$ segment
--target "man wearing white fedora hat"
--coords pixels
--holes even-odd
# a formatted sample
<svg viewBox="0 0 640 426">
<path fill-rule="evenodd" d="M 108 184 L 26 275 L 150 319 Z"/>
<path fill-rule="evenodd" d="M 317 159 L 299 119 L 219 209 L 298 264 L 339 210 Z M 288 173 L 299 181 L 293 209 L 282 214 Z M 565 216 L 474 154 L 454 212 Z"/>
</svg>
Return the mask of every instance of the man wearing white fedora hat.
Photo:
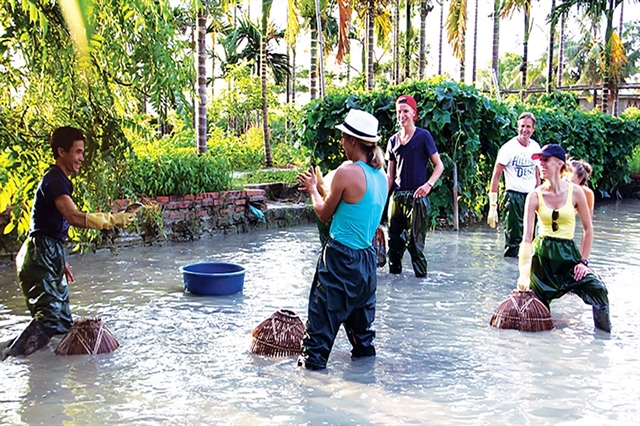
<svg viewBox="0 0 640 426">
<path fill-rule="evenodd" d="M 311 370 L 324 369 L 339 329 L 343 324 L 352 347 L 352 358 L 375 356 L 373 321 L 375 317 L 377 279 L 376 275 L 377 255 L 371 243 L 382 216 L 387 192 L 383 153 L 378 145 L 378 120 L 372 115 L 364 111 L 351 109 L 344 122 L 335 127 L 342 131 L 341 144 L 348 160 L 336 169 L 328 194 L 323 198 L 317 188 L 317 178 L 313 169 L 298 175 L 297 180 L 311 196 L 314 210 L 321 223 L 326 223 L 331 219 L 329 236 L 320 254 L 310 293 L 305 335 L 302 343 L 303 352 L 297 364 Z"/>
</svg>

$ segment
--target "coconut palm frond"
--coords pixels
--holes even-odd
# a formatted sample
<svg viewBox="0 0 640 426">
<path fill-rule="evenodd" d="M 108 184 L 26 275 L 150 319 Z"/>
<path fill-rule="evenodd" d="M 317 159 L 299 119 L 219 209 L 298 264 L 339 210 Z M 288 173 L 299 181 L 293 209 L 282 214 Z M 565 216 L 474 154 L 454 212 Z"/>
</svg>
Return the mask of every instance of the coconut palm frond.
<svg viewBox="0 0 640 426">
<path fill-rule="evenodd" d="M 625 54 L 625 48 L 618 34 L 614 31 L 609 42 L 610 44 L 610 53 L 609 84 L 610 90 L 617 91 L 619 84 L 624 81 L 625 73 L 625 67 L 628 60 Z M 604 63 L 604 58 L 602 58 L 602 63 Z"/>
<path fill-rule="evenodd" d="M 449 12 L 446 21 L 448 41 L 452 48 L 454 56 L 459 59 L 463 59 L 465 55 L 465 48 L 464 44 L 465 40 L 467 19 L 466 13 L 467 7 L 467 0 L 452 0 L 449 8 Z"/>
<path fill-rule="evenodd" d="M 350 0 L 338 0 L 337 3 L 339 12 L 338 33 L 338 50 L 336 56 L 336 61 L 340 64 L 345 55 L 349 52 L 349 30 L 352 12 L 352 9 Z"/>
<path fill-rule="evenodd" d="M 288 0 L 287 3 L 288 12 L 287 27 L 285 31 L 285 39 L 287 43 L 291 46 L 295 44 L 298 35 L 300 31 L 299 16 L 300 15 L 298 6 L 296 0 Z"/>
<path fill-rule="evenodd" d="M 393 30 L 392 19 L 392 13 L 387 8 L 380 6 L 376 12 L 374 19 L 374 24 L 378 46 L 382 46 L 385 41 L 388 40 L 390 33 L 391 35 Z"/>
</svg>

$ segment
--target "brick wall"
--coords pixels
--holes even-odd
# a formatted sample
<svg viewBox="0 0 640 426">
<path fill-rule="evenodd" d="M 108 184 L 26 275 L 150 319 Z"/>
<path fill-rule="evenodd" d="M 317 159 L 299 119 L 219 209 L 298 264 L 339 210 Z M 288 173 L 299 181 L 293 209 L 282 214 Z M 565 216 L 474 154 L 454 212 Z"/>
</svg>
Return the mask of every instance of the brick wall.
<svg viewBox="0 0 640 426">
<path fill-rule="evenodd" d="M 120 247 L 147 244 L 162 240 L 179 241 L 193 241 L 199 239 L 204 235 L 243 233 L 255 229 L 265 229 L 286 227 L 315 222 L 315 215 L 306 203 L 283 203 L 275 202 L 268 205 L 264 189 L 248 189 L 236 191 L 214 192 L 193 195 L 177 196 L 162 196 L 154 198 L 147 198 L 140 200 L 148 207 L 140 212 L 137 229 L 121 230 L 117 228 L 102 231 L 103 241 L 98 248 L 107 248 L 116 249 Z M 0 233 L 0 263 L 13 260 L 19 248 L 19 243 Z M 0 215 L 0 231 L 4 229 L 10 218 L 10 209 Z M 128 205 L 128 200 L 117 200 L 112 211 L 121 211 Z M 264 213 L 266 222 L 262 222 L 251 212 L 250 205 Z M 163 224 L 161 229 L 156 225 Z"/>
</svg>

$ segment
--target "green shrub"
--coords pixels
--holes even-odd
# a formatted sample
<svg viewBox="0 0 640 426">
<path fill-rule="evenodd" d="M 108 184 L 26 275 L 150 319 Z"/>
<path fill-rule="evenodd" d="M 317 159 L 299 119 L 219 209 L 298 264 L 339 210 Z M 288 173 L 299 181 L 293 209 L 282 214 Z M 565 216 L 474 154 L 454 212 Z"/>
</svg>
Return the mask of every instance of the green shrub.
<svg viewBox="0 0 640 426">
<path fill-rule="evenodd" d="M 194 146 L 194 140 L 188 132 L 178 132 L 172 136 L 141 144 L 137 144 L 134 148 L 134 158 L 130 160 L 128 172 L 125 178 L 127 183 L 124 197 L 183 195 L 228 190 L 231 186 L 231 167 L 225 156 L 216 156 L 211 151 L 199 156 Z"/>
<path fill-rule="evenodd" d="M 242 175 L 234 180 L 241 185 L 246 184 L 269 183 L 277 182 L 290 183 L 295 183 L 297 182 L 296 178 L 298 174 L 302 172 L 305 168 L 295 168 L 297 169 L 283 170 L 258 170 L 242 174 Z"/>
<path fill-rule="evenodd" d="M 632 174 L 640 174 L 640 145 L 637 145 L 634 149 L 631 156 L 630 155 L 629 164 L 629 173 Z"/>
</svg>

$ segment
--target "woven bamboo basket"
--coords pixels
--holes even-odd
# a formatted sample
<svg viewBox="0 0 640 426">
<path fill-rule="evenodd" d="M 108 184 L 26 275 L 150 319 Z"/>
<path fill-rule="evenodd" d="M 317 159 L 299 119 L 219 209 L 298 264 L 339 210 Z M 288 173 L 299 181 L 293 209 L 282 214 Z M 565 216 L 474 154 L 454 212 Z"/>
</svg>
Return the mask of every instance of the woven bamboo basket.
<svg viewBox="0 0 640 426">
<path fill-rule="evenodd" d="M 384 232 L 382 226 L 378 226 L 373 241 L 373 245 L 376 251 L 377 259 L 377 266 L 381 267 L 385 266 L 387 257 L 386 240 Z"/>
<path fill-rule="evenodd" d="M 554 326 L 550 313 L 547 307 L 536 297 L 534 292 L 530 290 L 524 291 L 520 291 L 516 289 L 512 291 L 508 298 L 498 305 L 493 314 L 490 321 L 490 325 L 497 328 L 506 329 L 513 329 L 526 332 L 536 332 L 552 330 Z"/>
<path fill-rule="evenodd" d="M 276 312 L 257 326 L 252 333 L 253 338 L 250 350 L 256 354 L 276 357 L 296 355 L 300 354 L 303 335 L 304 335 L 305 327 L 302 321 L 293 311 L 282 309 Z"/>
<path fill-rule="evenodd" d="M 69 331 L 60 342 L 55 351 L 56 354 L 61 356 L 68 355 L 98 354 L 110 353 L 119 347 L 119 343 L 99 318 L 84 318 L 74 322 Z"/>
</svg>

